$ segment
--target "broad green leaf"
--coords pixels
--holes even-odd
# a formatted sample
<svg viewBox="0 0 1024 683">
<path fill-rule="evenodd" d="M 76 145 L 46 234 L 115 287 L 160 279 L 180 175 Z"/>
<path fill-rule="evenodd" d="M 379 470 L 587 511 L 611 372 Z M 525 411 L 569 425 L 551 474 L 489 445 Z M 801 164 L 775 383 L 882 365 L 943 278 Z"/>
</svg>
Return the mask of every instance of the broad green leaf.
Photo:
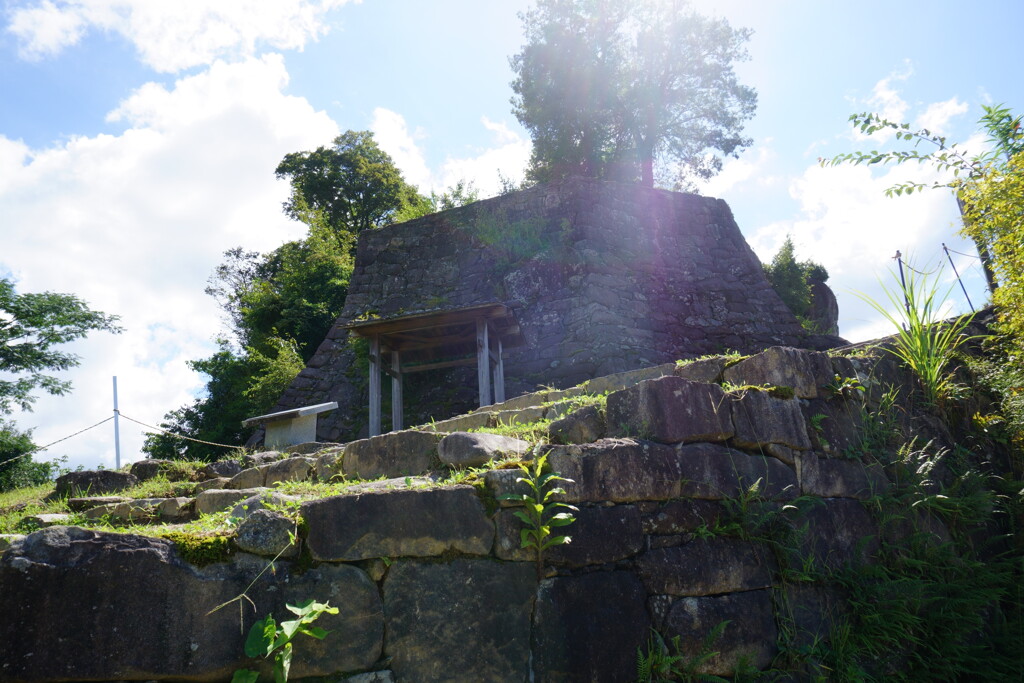
<svg viewBox="0 0 1024 683">
<path fill-rule="evenodd" d="M 293 649 L 292 645 L 289 641 L 276 656 L 275 661 L 276 664 L 274 673 L 275 677 L 275 683 L 287 683 L 289 675 Z"/>
<path fill-rule="evenodd" d="M 241 669 L 235 671 L 230 683 L 257 683 L 259 676 L 259 672 L 246 669 Z"/>
<path fill-rule="evenodd" d="M 273 651 L 274 641 L 276 630 L 276 623 L 271 615 L 267 615 L 264 619 L 254 623 L 250 630 L 244 646 L 244 652 L 249 657 L 264 657 L 268 655 Z"/>
</svg>

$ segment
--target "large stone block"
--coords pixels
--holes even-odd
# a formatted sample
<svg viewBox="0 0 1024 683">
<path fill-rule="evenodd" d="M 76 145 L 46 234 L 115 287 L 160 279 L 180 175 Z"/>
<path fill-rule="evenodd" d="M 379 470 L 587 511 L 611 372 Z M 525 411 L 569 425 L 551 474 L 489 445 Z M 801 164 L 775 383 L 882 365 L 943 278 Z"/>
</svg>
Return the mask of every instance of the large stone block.
<svg viewBox="0 0 1024 683">
<path fill-rule="evenodd" d="M 548 549 L 545 553 L 546 563 L 558 566 L 578 567 L 617 561 L 634 555 L 642 549 L 644 541 L 639 511 L 632 505 L 583 507 L 573 513 L 577 521 L 565 527 L 557 527 L 552 530 L 553 535 L 566 535 L 571 538 L 571 542 Z M 514 514 L 515 508 L 500 510 L 495 519 L 497 532 L 495 552 L 500 559 L 523 561 L 534 561 L 536 551 L 531 548 L 521 548 L 521 531 L 525 525 Z"/>
<path fill-rule="evenodd" d="M 272 486 L 276 483 L 292 481 L 304 481 L 311 478 L 316 462 L 315 458 L 300 456 L 293 456 L 261 467 L 265 472 L 265 486 Z"/>
<path fill-rule="evenodd" d="M 321 561 L 350 561 L 381 557 L 417 557 L 436 556 L 452 550 L 468 554 L 489 555 L 494 537 L 494 528 L 473 488 L 469 486 L 396 490 L 338 496 L 302 504 L 302 514 L 308 526 L 307 545 L 314 558 Z"/>
<path fill-rule="evenodd" d="M 796 498 L 799 493 L 795 472 L 775 458 L 750 455 L 716 444 L 700 443 L 676 446 L 681 476 L 680 496 L 686 497 L 713 500 L 741 497 L 756 485 L 758 497 L 779 500 Z"/>
<path fill-rule="evenodd" d="M 383 633 L 380 599 L 376 587 L 363 572 L 352 567 L 318 567 L 296 576 L 287 571 L 264 573 L 259 582 L 252 581 L 265 566 L 265 561 L 235 562 L 198 569 L 182 562 L 169 541 L 126 534 L 115 534 L 68 527 L 55 527 L 32 534 L 0 557 L 0 679 L 14 681 L 93 680 L 164 680 L 227 681 L 236 668 L 254 665 L 243 658 L 244 638 L 254 619 L 272 612 L 279 620 L 287 614 L 283 604 L 314 598 L 340 607 L 340 615 L 326 615 L 316 624 L 332 631 L 325 642 L 297 642 L 292 676 L 296 678 L 367 669 L 379 658 Z M 237 608 L 210 611 L 248 589 L 255 611 L 244 610 L 241 625 Z"/>
<path fill-rule="evenodd" d="M 879 465 L 857 460 L 826 459 L 817 457 L 813 452 L 800 454 L 796 460 L 796 470 L 801 489 L 804 494 L 827 498 L 851 498 L 865 500 L 888 491 L 890 485 L 883 468 Z"/>
<path fill-rule="evenodd" d="M 746 390 L 733 394 L 732 417 L 735 430 L 732 442 L 737 447 L 747 449 L 760 449 L 772 443 L 798 450 L 808 450 L 811 445 L 800 404 L 797 400 L 776 398 L 767 392 L 755 390 Z"/>
<path fill-rule="evenodd" d="M 675 376 L 697 382 L 712 383 L 719 383 L 728 359 L 724 357 L 717 357 L 690 361 L 677 364 L 673 371 Z"/>
<path fill-rule="evenodd" d="M 393 564 L 384 583 L 384 610 L 388 633 L 385 655 L 391 658 L 391 667 L 400 681 L 464 681 L 468 683 L 528 680 L 530 658 L 530 621 L 536 581 L 532 565 L 516 563 L 503 563 L 487 560 L 457 559 L 448 563 L 429 563 L 401 560 Z"/>
<path fill-rule="evenodd" d="M 230 479 L 225 488 L 231 489 L 244 490 L 262 487 L 265 485 L 266 477 L 266 472 L 263 465 L 258 467 L 251 467 L 241 471 Z"/>
<path fill-rule="evenodd" d="M 728 538 L 696 539 L 679 547 L 652 549 L 637 559 L 637 570 L 649 593 L 682 596 L 700 596 L 767 588 L 772 585 L 772 577 L 776 567 L 773 556 L 764 546 L 752 542 Z"/>
<path fill-rule="evenodd" d="M 548 463 L 553 471 L 573 481 L 560 483 L 566 491 L 565 499 L 571 502 L 631 502 L 645 500 L 666 500 L 679 497 L 682 491 L 683 473 L 678 455 L 672 447 L 647 441 L 627 439 L 604 439 L 590 445 L 556 447 L 549 452 Z"/>
<path fill-rule="evenodd" d="M 637 650 L 645 645 L 650 634 L 650 619 L 645 605 L 646 595 L 640 580 L 631 572 L 613 571 L 549 579 L 542 582 L 538 591 L 533 626 L 533 679 L 539 682 L 578 681 L 616 682 L 634 680 Z"/>
<path fill-rule="evenodd" d="M 861 450 L 865 439 L 864 434 L 866 411 L 858 398 L 851 399 L 833 397 L 828 399 L 820 398 L 807 401 L 802 408 L 806 421 L 810 428 L 808 433 L 812 440 L 814 449 L 834 457 L 840 456 L 845 453 L 853 453 Z"/>
<path fill-rule="evenodd" d="M 159 459 L 144 459 L 133 463 L 128 471 L 141 481 L 145 481 L 153 478 L 159 475 L 164 475 L 168 480 L 175 481 L 187 481 L 189 477 L 187 470 L 176 468 L 172 461 Z"/>
<path fill-rule="evenodd" d="M 264 492 L 260 489 L 235 489 L 231 490 L 221 489 L 210 489 L 197 494 L 195 501 L 195 513 L 200 514 L 209 514 L 227 509 L 239 502 Z"/>
<path fill-rule="evenodd" d="M 810 399 L 818 397 L 820 388 L 829 384 L 835 379 L 830 358 L 824 353 L 785 347 L 771 347 L 762 352 L 726 368 L 723 373 L 724 380 L 735 385 L 766 385 L 791 387 L 798 398 Z"/>
<path fill-rule="evenodd" d="M 550 442 L 560 444 L 576 444 L 591 443 L 603 437 L 606 431 L 605 420 L 598 407 L 592 405 L 572 412 L 551 423 L 548 427 L 548 437 Z"/>
<path fill-rule="evenodd" d="M 530 450 L 530 443 L 516 438 L 487 433 L 453 432 L 441 439 L 437 446 L 438 455 L 443 464 L 456 468 L 474 467 L 484 465 L 490 461 L 509 456 L 522 458 Z"/>
<path fill-rule="evenodd" d="M 421 474 L 440 465 L 437 456 L 437 444 L 446 434 L 410 430 L 389 433 L 349 443 L 345 448 L 342 467 L 344 474 L 350 478 L 373 479 L 384 477 L 396 477 Z"/>
<path fill-rule="evenodd" d="M 641 509 L 643 530 L 645 534 L 658 535 L 676 535 L 694 531 L 702 527 L 712 529 L 725 514 L 725 507 L 719 501 L 684 499 L 668 501 L 663 503 L 643 503 L 637 506 Z"/>
<path fill-rule="evenodd" d="M 613 436 L 633 436 L 668 444 L 699 441 L 723 441 L 732 436 L 731 402 L 723 390 L 717 385 L 694 382 L 673 376 L 645 381 L 632 387 L 613 393 L 607 398 L 607 432 Z"/>
<path fill-rule="evenodd" d="M 698 668 L 697 673 L 721 676 L 733 676 L 742 661 L 760 670 L 768 666 L 777 652 L 776 644 L 778 633 L 769 590 L 757 590 L 718 596 L 694 597 L 683 598 L 673 603 L 665 619 L 663 634 L 667 640 L 679 635 L 682 654 L 693 659 L 703 654 L 704 641 L 720 623 L 728 621 L 720 637 L 709 645 L 715 653 Z"/>
<path fill-rule="evenodd" d="M 223 477 L 228 478 L 232 477 L 243 469 L 240 463 L 235 460 L 222 460 L 210 463 L 201 468 L 198 472 L 198 476 L 201 481 Z"/>
<path fill-rule="evenodd" d="M 829 499 L 818 505 L 804 511 L 796 521 L 801 533 L 798 538 L 801 558 L 812 557 L 818 569 L 837 570 L 849 564 L 858 564 L 871 561 L 879 550 L 879 529 L 871 515 L 859 501 L 850 499 Z"/>
<path fill-rule="evenodd" d="M 80 471 L 70 472 L 58 477 L 55 483 L 54 497 L 61 498 L 87 496 L 94 496 L 114 493 L 139 485 L 139 479 L 132 474 L 113 470 L 100 470 L 96 471 Z"/>
</svg>

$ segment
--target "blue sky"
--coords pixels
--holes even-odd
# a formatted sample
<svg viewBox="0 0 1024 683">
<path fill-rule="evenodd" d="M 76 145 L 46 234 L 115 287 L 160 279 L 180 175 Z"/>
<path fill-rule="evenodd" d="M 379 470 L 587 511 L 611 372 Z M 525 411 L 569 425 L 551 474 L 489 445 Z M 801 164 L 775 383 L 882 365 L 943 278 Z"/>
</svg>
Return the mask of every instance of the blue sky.
<svg viewBox="0 0 1024 683">
<path fill-rule="evenodd" d="M 372 129 L 411 181 L 427 192 L 470 178 L 486 195 L 498 189 L 498 174 L 517 179 L 529 154 L 529 138 L 511 114 L 508 59 L 523 42 L 517 13 L 530 5 L 527 1 L 417 0 L 198 0 L 169 3 L 146 0 L 0 0 L 0 274 L 14 276 L 21 291 L 73 291 L 101 310 L 122 315 L 124 335 L 97 334 L 73 347 L 84 363 L 66 376 L 76 385 L 69 397 L 41 397 L 34 412 L 12 416 L 43 444 L 110 415 L 110 376 L 118 375 L 121 412 L 149 424 L 192 399 L 204 383 L 184 362 L 209 355 L 222 324 L 218 310 L 202 289 L 224 250 L 236 246 L 266 251 L 304 232 L 279 211 L 288 189 L 272 175 L 283 154 L 327 144 L 339 131 Z M 857 138 L 846 123 L 849 113 L 872 110 L 937 130 L 980 151 L 976 127 L 982 104 L 1005 103 L 1017 112 L 1024 107 L 1017 49 L 1024 4 L 1011 0 L 840 3 L 815 0 L 694 0 L 694 7 L 755 31 L 739 75 L 759 92 L 759 111 L 746 130 L 755 143 L 700 191 L 726 199 L 752 248 L 767 260 L 790 233 L 800 256 L 826 265 L 840 302 L 841 334 L 853 340 L 883 335 L 887 329 L 854 292 L 883 297 L 880 285 L 898 248 L 923 269 L 940 265 L 941 243 L 969 254 L 974 251 L 958 237 L 952 197 L 936 191 L 908 198 L 886 199 L 882 190 L 899 180 L 933 178 L 929 168 L 819 168 L 817 158 L 883 143 Z M 113 465 L 112 435 L 105 425 L 51 450 L 49 456 L 67 455 L 76 463 Z M 957 257 L 975 303 L 985 299 L 975 258 Z M 122 423 L 123 460 L 140 458 L 141 428 Z M 967 306 L 956 290 L 950 297 L 951 313 Z"/>
</svg>

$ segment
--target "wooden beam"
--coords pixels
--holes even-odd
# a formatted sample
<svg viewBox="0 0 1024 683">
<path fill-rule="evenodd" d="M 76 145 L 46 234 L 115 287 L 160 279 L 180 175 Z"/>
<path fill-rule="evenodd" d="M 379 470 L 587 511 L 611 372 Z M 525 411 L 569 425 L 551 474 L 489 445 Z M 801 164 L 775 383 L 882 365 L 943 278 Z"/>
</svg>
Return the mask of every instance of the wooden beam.
<svg viewBox="0 0 1024 683">
<path fill-rule="evenodd" d="M 380 336 L 374 333 L 369 340 L 370 347 L 369 388 L 369 436 L 375 436 L 381 434 L 381 409 L 382 397 L 380 351 Z"/>
<path fill-rule="evenodd" d="M 472 365 L 476 365 L 478 360 L 474 357 L 467 358 L 414 365 L 407 365 L 402 368 L 402 374 L 407 374 L 424 371 L 438 369 Z"/>
<path fill-rule="evenodd" d="M 494 387 L 495 403 L 500 403 L 505 401 L 505 384 L 503 364 L 503 354 L 502 341 L 499 336 L 497 339 L 497 360 L 494 371 Z"/>
<path fill-rule="evenodd" d="M 481 407 L 491 404 L 489 348 L 488 326 L 486 320 L 480 316 L 476 321 L 477 354 L 479 396 L 479 403 Z"/>
<path fill-rule="evenodd" d="M 403 383 L 401 369 L 400 356 L 397 350 L 391 351 L 391 367 L 390 372 L 392 380 L 392 430 L 397 431 L 403 429 Z"/>
</svg>

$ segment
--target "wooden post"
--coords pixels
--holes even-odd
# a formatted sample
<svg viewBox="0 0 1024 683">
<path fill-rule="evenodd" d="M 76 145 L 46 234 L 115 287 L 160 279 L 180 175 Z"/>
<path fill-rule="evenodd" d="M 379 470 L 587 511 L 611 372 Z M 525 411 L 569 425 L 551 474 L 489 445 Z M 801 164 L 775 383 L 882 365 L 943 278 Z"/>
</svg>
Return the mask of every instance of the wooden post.
<svg viewBox="0 0 1024 683">
<path fill-rule="evenodd" d="M 381 411 L 382 397 L 381 374 L 380 341 L 379 335 L 375 334 L 370 337 L 369 347 L 369 436 L 375 436 L 381 434 Z"/>
<path fill-rule="evenodd" d="M 504 372 L 503 367 L 503 345 L 500 336 L 496 336 L 496 354 L 494 372 L 494 395 L 495 403 L 500 403 L 505 401 Z"/>
<path fill-rule="evenodd" d="M 391 351 L 392 405 L 392 430 L 397 431 L 402 429 L 403 425 L 403 380 L 401 372 L 400 358 L 399 351 L 395 350 Z"/>
<path fill-rule="evenodd" d="M 485 319 L 479 317 L 476 322 L 477 349 L 478 369 L 479 399 L 481 407 L 491 404 L 490 377 L 490 357 L 488 330 L 488 326 Z"/>
</svg>

